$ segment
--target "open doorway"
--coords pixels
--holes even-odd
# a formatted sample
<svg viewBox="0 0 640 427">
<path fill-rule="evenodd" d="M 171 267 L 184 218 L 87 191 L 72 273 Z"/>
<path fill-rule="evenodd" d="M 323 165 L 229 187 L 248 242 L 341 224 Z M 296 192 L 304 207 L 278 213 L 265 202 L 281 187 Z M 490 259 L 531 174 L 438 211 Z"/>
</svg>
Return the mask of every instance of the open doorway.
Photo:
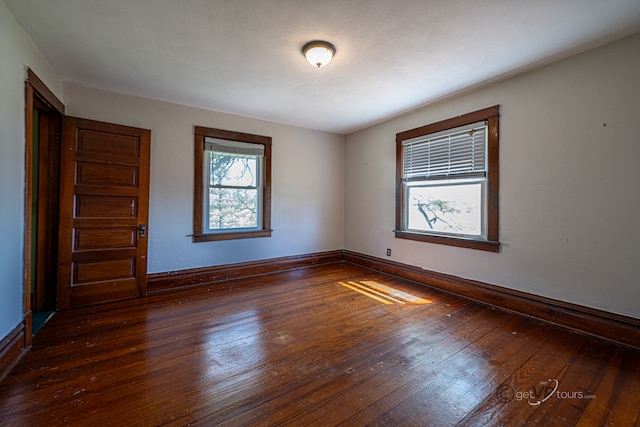
<svg viewBox="0 0 640 427">
<path fill-rule="evenodd" d="M 60 177 L 60 147 L 62 119 L 65 107 L 31 70 L 27 70 L 27 79 L 25 87 L 26 103 L 26 134 L 25 241 L 25 273 L 24 306 L 27 348 L 30 344 L 31 335 L 39 329 L 56 309 L 56 296 Z"/>
</svg>

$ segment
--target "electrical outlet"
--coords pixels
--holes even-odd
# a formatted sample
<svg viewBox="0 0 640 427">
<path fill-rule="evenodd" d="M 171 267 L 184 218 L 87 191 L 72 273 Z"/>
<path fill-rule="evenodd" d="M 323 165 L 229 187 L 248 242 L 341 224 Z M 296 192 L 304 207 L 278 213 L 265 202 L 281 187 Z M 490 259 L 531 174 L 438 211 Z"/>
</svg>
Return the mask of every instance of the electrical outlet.
<svg viewBox="0 0 640 427">
<path fill-rule="evenodd" d="M 391 256 L 391 249 L 389 248 L 387 248 L 387 256 Z"/>
</svg>

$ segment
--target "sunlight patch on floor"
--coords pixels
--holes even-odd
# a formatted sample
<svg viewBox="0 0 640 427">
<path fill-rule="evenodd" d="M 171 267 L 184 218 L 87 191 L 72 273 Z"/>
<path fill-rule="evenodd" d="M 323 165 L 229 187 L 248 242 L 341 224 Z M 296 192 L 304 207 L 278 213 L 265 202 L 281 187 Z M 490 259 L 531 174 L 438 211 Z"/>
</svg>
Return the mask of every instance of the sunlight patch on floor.
<svg viewBox="0 0 640 427">
<path fill-rule="evenodd" d="M 396 304 L 429 304 L 433 302 L 431 301 L 408 293 L 374 281 L 362 281 L 360 282 L 351 281 L 347 282 L 337 282 L 342 286 L 352 290 L 387 305 Z"/>
</svg>

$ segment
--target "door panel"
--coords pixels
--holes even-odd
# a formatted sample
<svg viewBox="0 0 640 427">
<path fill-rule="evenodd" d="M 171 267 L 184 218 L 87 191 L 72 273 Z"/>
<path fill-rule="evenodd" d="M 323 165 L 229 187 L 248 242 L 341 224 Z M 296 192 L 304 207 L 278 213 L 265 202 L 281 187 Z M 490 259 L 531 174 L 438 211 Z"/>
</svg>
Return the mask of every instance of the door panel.
<svg viewBox="0 0 640 427">
<path fill-rule="evenodd" d="M 74 269 L 74 281 L 75 285 L 92 284 L 99 281 L 118 279 L 126 279 L 135 278 L 135 258 L 130 258 L 126 259 L 120 259 L 109 261 L 100 260 L 98 261 L 78 261 L 73 263 Z"/>
<path fill-rule="evenodd" d="M 76 194 L 75 213 L 75 218 L 137 218 L 137 206 L 138 202 L 137 197 L 127 196 L 117 196 L 115 197 L 103 195 L 92 195 Z"/>
<path fill-rule="evenodd" d="M 135 248 L 137 234 L 136 230 L 129 228 L 114 228 L 108 230 L 98 229 L 78 229 L 74 230 L 74 248 L 78 251 L 83 251 L 95 249 L 116 248 Z"/>
<path fill-rule="evenodd" d="M 77 162 L 77 182 L 81 185 L 118 185 L 136 187 L 138 180 L 138 171 L 137 167 L 113 165 L 104 165 L 93 163 Z"/>
<path fill-rule="evenodd" d="M 76 307 L 146 295 L 147 244 L 146 233 L 138 233 L 139 226 L 147 224 L 149 171 L 150 131 L 141 129 L 69 117 L 63 119 L 63 137 L 61 159 L 61 181 L 58 285 L 57 308 Z"/>
</svg>

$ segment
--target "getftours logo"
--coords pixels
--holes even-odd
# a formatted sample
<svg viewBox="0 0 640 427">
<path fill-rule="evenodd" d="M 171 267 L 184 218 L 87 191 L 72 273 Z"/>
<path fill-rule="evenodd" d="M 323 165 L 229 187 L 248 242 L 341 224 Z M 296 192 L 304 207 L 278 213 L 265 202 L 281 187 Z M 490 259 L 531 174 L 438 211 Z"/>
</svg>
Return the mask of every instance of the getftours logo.
<svg viewBox="0 0 640 427">
<path fill-rule="evenodd" d="M 541 381 L 537 386 L 534 386 L 533 391 L 525 392 L 527 400 L 528 404 L 532 406 L 538 406 L 553 396 L 557 389 L 559 384 L 556 379 L 549 379 L 545 381 Z M 518 393 L 516 393 L 516 398 L 518 398 Z M 525 397 L 524 396 L 517 400 L 520 400 Z"/>
<path fill-rule="evenodd" d="M 531 406 L 539 406 L 546 401 L 553 397 L 561 399 L 594 399 L 596 395 L 590 394 L 586 394 L 581 391 L 574 392 L 558 391 L 559 383 L 558 379 L 550 378 L 535 385 L 531 390 L 525 391 L 515 391 L 511 386 L 504 384 L 498 387 L 496 391 L 496 398 L 503 403 L 511 402 L 514 398 L 518 401 L 525 401 Z"/>
</svg>

